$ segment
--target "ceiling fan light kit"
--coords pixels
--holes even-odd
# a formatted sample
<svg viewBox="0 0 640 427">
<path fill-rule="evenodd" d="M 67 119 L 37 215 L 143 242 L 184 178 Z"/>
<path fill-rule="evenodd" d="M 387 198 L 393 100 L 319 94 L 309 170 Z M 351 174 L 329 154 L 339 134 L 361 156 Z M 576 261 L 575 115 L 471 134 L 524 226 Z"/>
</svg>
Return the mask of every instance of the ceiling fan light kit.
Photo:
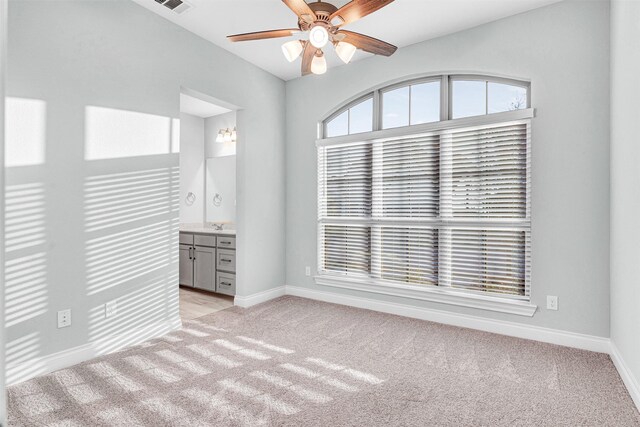
<svg viewBox="0 0 640 427">
<path fill-rule="evenodd" d="M 329 34 L 325 27 L 321 25 L 313 26 L 309 32 L 309 40 L 312 45 L 317 48 L 321 49 L 326 46 L 329 40 Z"/>
<path fill-rule="evenodd" d="M 291 62 L 295 61 L 301 54 L 304 48 L 304 41 L 300 40 L 293 40 L 286 43 L 282 45 L 282 49 L 285 56 L 288 61 Z"/>
<path fill-rule="evenodd" d="M 233 42 L 265 39 L 291 36 L 299 32 L 308 32 L 308 40 L 295 40 L 287 42 L 282 45 L 282 51 L 289 62 L 295 61 L 298 57 L 302 56 L 302 75 L 312 74 L 324 74 L 328 68 L 323 48 L 330 44 L 334 45 L 337 56 L 345 63 L 349 63 L 358 49 L 377 55 L 390 56 L 397 50 L 395 46 L 380 40 L 359 33 L 343 30 L 342 26 L 352 23 L 372 13 L 393 2 L 395 0 L 353 0 L 340 8 L 320 0 L 307 4 L 305 0 L 282 0 L 298 17 L 298 29 L 283 29 L 240 34 L 228 36 L 229 40 Z"/>
<path fill-rule="evenodd" d="M 345 42 L 338 42 L 335 46 L 336 53 L 342 61 L 346 64 L 350 62 L 353 57 L 355 53 L 357 48 L 353 45 L 349 43 Z"/>
<path fill-rule="evenodd" d="M 315 55 L 311 63 L 311 73 L 318 75 L 326 73 L 327 69 L 327 65 L 326 60 L 322 51 L 318 50 Z"/>
</svg>

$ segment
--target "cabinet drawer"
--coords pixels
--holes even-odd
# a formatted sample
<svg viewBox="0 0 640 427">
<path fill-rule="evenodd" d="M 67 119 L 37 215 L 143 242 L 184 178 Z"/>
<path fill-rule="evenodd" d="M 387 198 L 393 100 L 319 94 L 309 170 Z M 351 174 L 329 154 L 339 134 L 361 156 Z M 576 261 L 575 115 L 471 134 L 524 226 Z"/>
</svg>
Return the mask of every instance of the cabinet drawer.
<svg viewBox="0 0 640 427">
<path fill-rule="evenodd" d="M 236 241 L 235 237 L 225 236 L 218 236 L 217 239 L 217 247 L 222 248 L 235 249 L 236 247 Z"/>
<path fill-rule="evenodd" d="M 194 242 L 194 236 L 193 234 L 180 232 L 179 235 L 179 243 L 182 244 L 192 245 Z"/>
<path fill-rule="evenodd" d="M 235 295 L 236 288 L 235 275 L 226 273 L 218 272 L 216 280 L 216 291 L 223 294 L 230 295 Z"/>
<path fill-rule="evenodd" d="M 194 241 L 195 245 L 199 246 L 212 247 L 216 247 L 216 236 L 208 235 L 197 235 L 197 233 L 194 237 Z"/>
<path fill-rule="evenodd" d="M 216 262 L 216 266 L 217 270 L 220 270 L 230 272 L 235 272 L 236 256 L 234 250 L 218 249 L 217 253 Z"/>
</svg>

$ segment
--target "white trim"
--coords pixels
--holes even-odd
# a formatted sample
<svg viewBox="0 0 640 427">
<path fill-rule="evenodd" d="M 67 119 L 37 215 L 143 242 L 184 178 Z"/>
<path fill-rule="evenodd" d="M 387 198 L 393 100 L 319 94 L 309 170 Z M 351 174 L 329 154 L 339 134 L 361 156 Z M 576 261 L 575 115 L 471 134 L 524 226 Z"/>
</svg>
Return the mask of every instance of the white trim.
<svg viewBox="0 0 640 427">
<path fill-rule="evenodd" d="M 399 285 L 371 279 L 359 279 L 326 275 L 319 275 L 315 277 L 315 284 L 333 287 L 408 298 L 459 306 L 532 317 L 537 310 L 537 306 L 527 301 L 509 299 L 484 295 L 480 295 L 467 292 L 457 292 L 453 290 L 437 288 L 426 288 L 416 289 L 416 287 Z"/>
<path fill-rule="evenodd" d="M 106 338 L 44 356 L 36 357 L 23 362 L 6 366 L 7 380 L 7 385 L 14 385 L 24 381 L 75 365 L 102 355 L 113 353 L 126 347 L 136 345 L 151 339 L 159 337 L 181 328 L 181 321 L 179 317 L 174 319 L 160 322 L 147 326 L 135 329 Z"/>
<path fill-rule="evenodd" d="M 286 294 L 285 286 L 281 286 L 247 296 L 235 296 L 234 301 L 234 305 L 242 308 L 246 308 L 277 298 Z"/>
<path fill-rule="evenodd" d="M 614 342 L 610 341 L 610 356 L 631 397 L 640 412 L 640 381 L 636 378 L 627 365 Z"/>
<path fill-rule="evenodd" d="M 315 290 L 294 286 L 286 286 L 286 294 L 290 295 L 332 303 L 366 309 L 450 325 L 478 330 L 515 337 L 608 354 L 610 350 L 609 339 L 601 337 L 558 330 L 505 321 L 484 318 L 477 316 L 453 313 L 445 311 L 382 301 L 366 298 Z"/>
</svg>

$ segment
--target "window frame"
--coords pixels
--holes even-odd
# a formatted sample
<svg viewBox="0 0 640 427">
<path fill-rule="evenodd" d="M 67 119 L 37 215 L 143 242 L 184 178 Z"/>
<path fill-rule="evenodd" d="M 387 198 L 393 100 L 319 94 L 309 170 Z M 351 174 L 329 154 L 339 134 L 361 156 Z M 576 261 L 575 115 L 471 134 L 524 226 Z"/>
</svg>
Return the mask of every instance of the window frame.
<svg viewBox="0 0 640 427">
<path fill-rule="evenodd" d="M 322 131 L 321 135 L 326 135 L 328 123 L 347 111 L 347 127 L 348 133 L 340 136 L 353 135 L 362 135 L 370 132 L 349 133 L 351 126 L 351 116 L 350 109 L 372 98 L 372 131 L 376 130 L 376 122 L 375 118 L 376 114 L 376 104 L 375 93 L 370 92 L 356 98 L 328 116 L 328 117 L 320 122 L 320 127 Z"/>
<path fill-rule="evenodd" d="M 486 113 L 484 115 L 470 116 L 468 117 L 481 117 L 493 114 L 500 114 L 498 113 L 489 113 L 489 104 L 488 87 L 489 83 L 495 83 L 525 88 L 527 93 L 526 106 L 525 110 L 531 108 L 531 87 L 530 82 L 513 79 L 509 78 L 486 76 L 478 74 L 453 74 L 448 76 L 448 96 L 447 115 L 448 119 L 453 119 L 453 107 L 452 103 L 453 91 L 453 81 L 482 81 L 486 82 L 485 89 L 485 109 Z"/>
<path fill-rule="evenodd" d="M 411 86 L 427 83 L 438 82 L 440 83 L 440 117 L 439 121 L 443 121 L 448 119 L 446 111 L 443 111 L 443 100 L 447 99 L 448 95 L 448 90 L 444 87 L 447 83 L 447 76 L 440 76 L 431 76 L 413 79 L 414 80 L 399 82 L 382 88 L 378 90 L 379 102 L 379 107 L 377 111 L 374 110 L 374 117 L 377 113 L 378 117 L 377 121 L 380 126 L 376 130 L 383 130 L 384 100 L 384 94 L 391 91 L 408 87 L 409 89 L 408 116 L 408 125 L 391 128 L 386 129 L 396 129 L 400 127 L 418 126 L 411 124 Z M 432 124 L 436 122 L 428 122 Z"/>
<path fill-rule="evenodd" d="M 317 148 L 356 142 L 371 141 L 372 144 L 385 140 L 408 136 L 418 136 L 435 132 L 453 130 L 461 128 L 511 122 L 528 122 L 530 126 L 535 113 L 531 106 L 531 86 L 529 81 L 475 74 L 461 74 L 457 73 L 416 77 L 383 85 L 353 98 L 335 110 L 319 123 L 316 144 Z M 429 301 L 501 312 L 532 317 L 538 307 L 531 303 L 532 289 L 526 298 L 508 297 L 492 294 L 436 286 L 423 288 L 414 285 L 388 281 L 371 277 L 322 273 L 321 256 L 323 252 L 321 245 L 322 240 L 318 234 L 316 238 L 318 246 L 316 284 Z M 456 80 L 479 80 L 527 88 L 527 108 L 494 113 L 487 113 L 483 115 L 452 119 L 452 82 Z M 384 93 L 400 88 L 440 80 L 440 121 L 382 129 L 383 108 L 382 101 Z M 373 96 L 373 130 L 369 132 L 331 137 L 325 137 L 327 123 L 350 108 Z M 531 218 L 526 219 L 500 220 L 498 227 L 519 227 L 526 223 L 529 229 L 529 239 L 531 230 Z M 378 221 L 373 217 L 366 221 L 370 226 L 379 225 L 391 226 L 416 223 L 416 220 Z M 332 224 L 331 218 L 323 220 L 318 204 L 317 217 L 317 233 L 321 226 Z M 527 164 L 527 202 L 530 207 L 530 160 Z M 344 218 L 333 224 L 364 223 L 360 219 L 348 220 Z M 465 220 L 456 220 L 455 225 L 464 224 Z M 409 96 L 409 124 L 411 111 L 411 100 Z M 423 223 L 434 222 L 430 218 Z"/>
<path fill-rule="evenodd" d="M 372 96 L 373 105 L 372 132 L 384 130 L 394 130 L 432 124 L 452 120 L 477 118 L 506 113 L 511 111 L 492 113 L 488 112 L 488 107 L 485 108 L 487 113 L 483 115 L 472 116 L 456 119 L 452 119 L 452 82 L 456 80 L 479 81 L 510 85 L 525 88 L 527 93 L 526 108 L 513 111 L 523 111 L 531 108 L 531 84 L 530 80 L 479 74 L 451 73 L 453 74 L 431 74 L 411 77 L 384 84 L 359 94 L 345 102 L 325 116 L 319 121 L 317 139 L 325 139 L 340 138 L 352 135 L 362 135 L 366 133 L 348 134 L 332 137 L 326 137 L 328 123 L 341 114 Z M 439 81 L 440 81 L 440 121 L 414 125 L 383 129 L 383 94 L 389 91 L 418 84 Z M 411 106 L 409 97 L 409 124 L 411 113 Z M 488 94 L 484 102 L 488 104 Z"/>
</svg>

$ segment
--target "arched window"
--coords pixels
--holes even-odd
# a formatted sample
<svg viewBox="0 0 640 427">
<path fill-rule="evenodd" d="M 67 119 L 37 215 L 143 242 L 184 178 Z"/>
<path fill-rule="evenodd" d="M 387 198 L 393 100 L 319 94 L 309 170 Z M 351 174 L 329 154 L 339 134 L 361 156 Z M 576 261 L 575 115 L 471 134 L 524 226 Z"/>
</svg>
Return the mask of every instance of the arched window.
<svg viewBox="0 0 640 427">
<path fill-rule="evenodd" d="M 323 137 L 328 138 L 385 129 L 390 129 L 461 118 L 486 115 L 510 111 L 526 109 L 530 107 L 528 82 L 509 79 L 472 75 L 443 75 L 411 80 L 378 89 L 345 105 L 329 116 L 323 123 Z"/>
<path fill-rule="evenodd" d="M 531 129 L 530 86 L 528 82 L 474 75 L 440 75 L 411 80 L 375 89 L 338 109 L 323 122 L 321 137 L 318 141 L 318 283 L 532 316 L 535 308 L 530 302 L 530 141 Z"/>
</svg>

